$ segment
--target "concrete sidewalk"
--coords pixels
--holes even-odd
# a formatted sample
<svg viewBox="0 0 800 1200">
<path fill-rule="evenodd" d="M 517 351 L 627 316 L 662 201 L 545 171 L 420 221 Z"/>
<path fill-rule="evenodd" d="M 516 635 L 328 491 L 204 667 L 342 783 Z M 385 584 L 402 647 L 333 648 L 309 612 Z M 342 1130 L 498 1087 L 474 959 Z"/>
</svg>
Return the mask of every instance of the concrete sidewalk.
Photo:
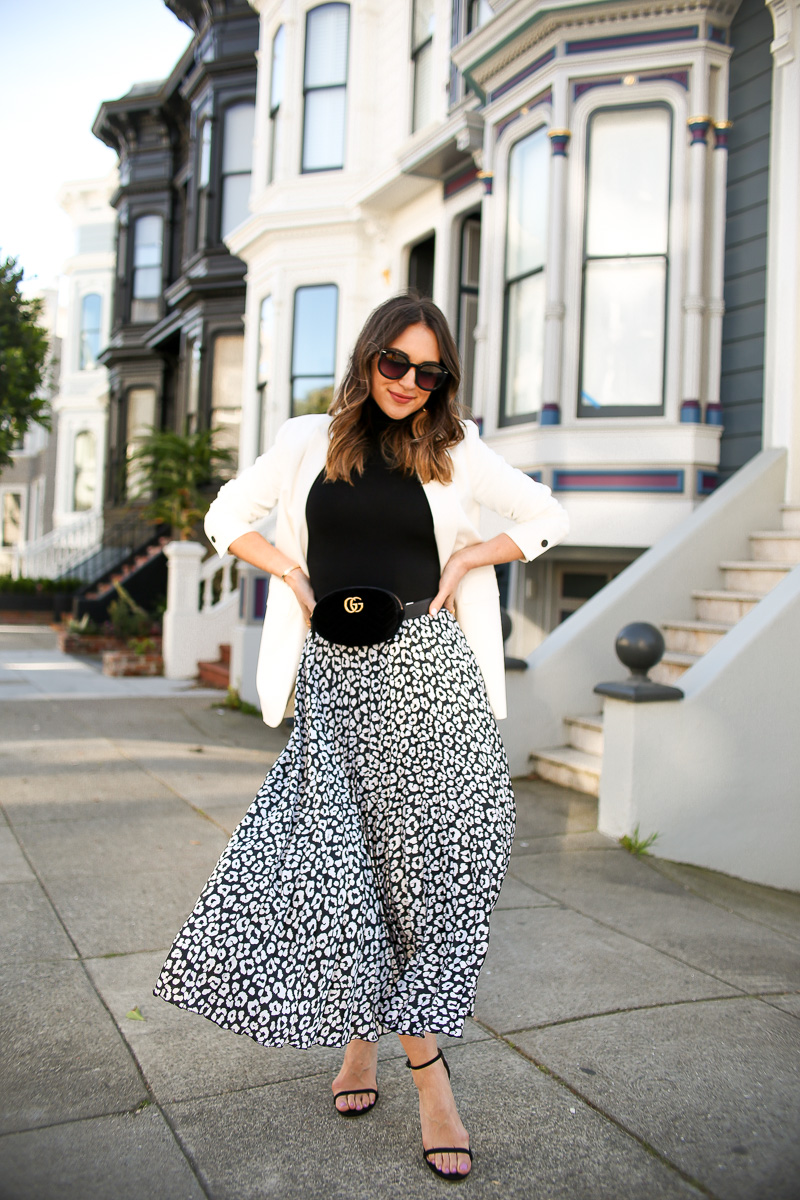
<svg viewBox="0 0 800 1200">
<path fill-rule="evenodd" d="M 285 737 L 200 695 L 95 700 L 74 695 L 0 704 L 0 880 L 3 884 L 0 1200 L 257 1200 L 331 1200 L 441 1196 L 449 1188 L 422 1164 L 415 1091 L 397 1039 L 386 1037 L 380 1043 L 379 1106 L 365 1118 L 345 1122 L 333 1110 L 330 1083 L 341 1059 L 339 1050 L 266 1049 L 155 999 L 150 992 L 167 949 Z M 539 782 L 518 786 L 518 834 L 510 873 L 493 919 L 491 947 L 465 1038 L 447 1043 L 455 1093 L 477 1157 L 463 1195 L 557 1200 L 647 1200 L 704 1196 L 738 1200 L 798 1200 L 800 1189 L 800 897 L 649 859 L 637 860 L 595 832 L 594 802 Z M 22 649 L 37 634 L 8 635 Z"/>
</svg>

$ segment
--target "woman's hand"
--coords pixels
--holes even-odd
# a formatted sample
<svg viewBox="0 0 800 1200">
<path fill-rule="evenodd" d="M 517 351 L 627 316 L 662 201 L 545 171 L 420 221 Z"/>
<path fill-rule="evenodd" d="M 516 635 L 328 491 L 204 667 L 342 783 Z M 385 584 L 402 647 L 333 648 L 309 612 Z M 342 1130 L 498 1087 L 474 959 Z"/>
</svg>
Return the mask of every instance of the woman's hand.
<svg viewBox="0 0 800 1200">
<path fill-rule="evenodd" d="M 439 591 L 429 607 L 429 613 L 434 616 L 443 605 L 450 613 L 455 613 L 455 592 L 462 579 L 472 569 L 483 566 L 500 564 L 524 559 L 524 555 L 517 544 L 507 534 L 502 533 L 487 541 L 463 547 L 452 555 L 445 566 L 440 580 Z"/>
<path fill-rule="evenodd" d="M 285 581 L 294 593 L 301 608 L 306 625 L 310 627 L 312 613 L 316 603 L 315 596 L 308 577 L 303 573 L 301 569 L 297 568 L 286 575 Z"/>
<path fill-rule="evenodd" d="M 438 593 L 434 598 L 429 608 L 430 615 L 436 615 L 441 608 L 445 607 L 452 615 L 455 611 L 455 591 L 470 567 L 463 549 L 454 553 L 447 562 L 441 576 Z"/>
</svg>

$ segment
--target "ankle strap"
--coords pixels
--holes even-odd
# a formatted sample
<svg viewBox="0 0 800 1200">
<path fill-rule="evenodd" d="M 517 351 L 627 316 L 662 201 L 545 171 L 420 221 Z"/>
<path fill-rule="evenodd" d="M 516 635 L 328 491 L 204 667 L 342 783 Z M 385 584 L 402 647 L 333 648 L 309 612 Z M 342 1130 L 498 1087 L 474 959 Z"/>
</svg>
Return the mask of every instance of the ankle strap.
<svg viewBox="0 0 800 1200">
<path fill-rule="evenodd" d="M 406 1060 L 406 1066 L 413 1070 L 419 1070 L 434 1064 L 434 1063 L 440 1059 L 445 1063 L 447 1069 L 447 1065 L 441 1050 L 439 1050 L 436 1056 L 425 1063 L 416 1065 L 412 1064 L 408 1058 Z"/>
</svg>

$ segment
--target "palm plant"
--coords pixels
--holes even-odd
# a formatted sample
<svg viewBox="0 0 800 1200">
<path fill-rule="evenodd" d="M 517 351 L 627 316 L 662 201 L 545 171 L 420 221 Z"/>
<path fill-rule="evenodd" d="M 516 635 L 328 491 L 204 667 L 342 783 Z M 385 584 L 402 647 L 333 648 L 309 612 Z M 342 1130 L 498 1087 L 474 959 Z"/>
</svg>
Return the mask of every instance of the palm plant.
<svg viewBox="0 0 800 1200">
<path fill-rule="evenodd" d="M 235 457 L 232 451 L 214 444 L 214 435 L 220 431 L 206 430 L 184 435 L 172 431 L 152 429 L 137 440 L 137 448 L 128 455 L 128 478 L 131 484 L 133 498 L 146 497 L 150 500 L 143 513 L 149 521 L 170 524 L 174 536 L 181 540 L 191 540 L 198 523 L 206 513 L 210 502 L 204 491 L 218 474 L 220 469 L 234 465 Z"/>
</svg>

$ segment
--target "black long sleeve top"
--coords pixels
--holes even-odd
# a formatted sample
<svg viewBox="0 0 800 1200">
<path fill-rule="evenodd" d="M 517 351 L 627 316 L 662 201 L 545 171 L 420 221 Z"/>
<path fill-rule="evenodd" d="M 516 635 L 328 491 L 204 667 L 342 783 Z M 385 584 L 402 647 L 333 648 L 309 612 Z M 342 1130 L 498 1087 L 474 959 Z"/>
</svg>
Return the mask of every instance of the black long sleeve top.
<svg viewBox="0 0 800 1200">
<path fill-rule="evenodd" d="M 392 422 L 371 399 L 368 404 L 371 446 L 362 476 L 354 475 L 353 482 L 326 481 L 322 471 L 310 489 L 306 505 L 309 577 L 317 599 L 343 587 L 368 586 L 385 588 L 397 594 L 404 604 L 434 596 L 438 591 L 440 567 L 431 511 L 420 479 L 390 468 L 380 453 L 379 434 Z"/>
</svg>

